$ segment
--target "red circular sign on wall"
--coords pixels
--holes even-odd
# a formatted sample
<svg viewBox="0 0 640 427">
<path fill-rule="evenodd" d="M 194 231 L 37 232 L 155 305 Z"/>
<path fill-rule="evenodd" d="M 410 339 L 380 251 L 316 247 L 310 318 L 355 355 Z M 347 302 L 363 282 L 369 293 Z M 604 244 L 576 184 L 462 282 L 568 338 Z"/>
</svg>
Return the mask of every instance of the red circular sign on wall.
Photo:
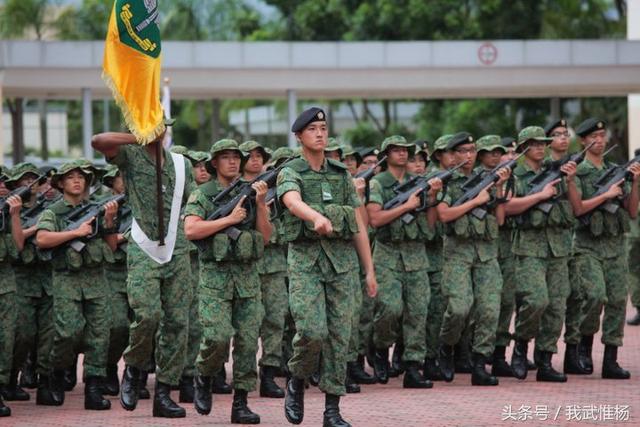
<svg viewBox="0 0 640 427">
<path fill-rule="evenodd" d="M 483 65 L 492 65 L 496 61 L 498 56 L 498 52 L 497 48 L 493 44 L 489 42 L 484 42 L 478 49 L 478 57 L 480 61 Z"/>
</svg>

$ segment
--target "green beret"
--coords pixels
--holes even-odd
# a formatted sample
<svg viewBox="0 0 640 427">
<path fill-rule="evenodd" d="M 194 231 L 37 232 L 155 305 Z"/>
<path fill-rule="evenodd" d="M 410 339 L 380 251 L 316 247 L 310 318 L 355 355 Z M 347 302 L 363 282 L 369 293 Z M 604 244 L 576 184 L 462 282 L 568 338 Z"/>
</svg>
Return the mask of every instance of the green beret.
<svg viewBox="0 0 640 427">
<path fill-rule="evenodd" d="M 501 144 L 507 149 L 513 149 L 515 150 L 517 143 L 515 138 L 513 137 L 503 137 L 501 140 Z"/>
<path fill-rule="evenodd" d="M 52 176 L 51 181 L 51 185 L 56 188 L 59 188 L 58 185 L 59 180 L 66 174 L 74 170 L 78 170 L 86 177 L 88 187 L 92 184 L 95 178 L 94 172 L 89 168 L 87 166 L 88 161 L 84 159 L 78 159 L 66 163 L 61 166 Z"/>
<path fill-rule="evenodd" d="M 240 150 L 244 152 L 246 155 L 257 148 L 261 153 L 263 158 L 263 162 L 266 163 L 270 160 L 271 155 L 261 144 L 256 141 L 246 141 L 239 146 Z"/>
<path fill-rule="evenodd" d="M 379 153 L 377 148 L 373 147 L 363 147 L 358 150 L 358 152 L 362 158 L 373 155 L 373 156 L 377 156 Z"/>
<path fill-rule="evenodd" d="M 485 135 L 476 142 L 478 152 L 485 151 L 490 152 L 497 149 L 501 150 L 504 154 L 508 150 L 501 144 L 501 140 L 500 136 L 496 135 Z"/>
<path fill-rule="evenodd" d="M 552 138 L 547 137 L 545 132 L 543 128 L 538 126 L 528 126 L 520 131 L 518 135 L 518 139 L 517 143 L 516 150 L 520 150 L 525 143 L 530 140 L 533 140 L 545 142 L 551 142 Z"/>
<path fill-rule="evenodd" d="M 12 190 L 16 188 L 18 181 L 23 178 L 25 174 L 31 173 L 37 177 L 41 176 L 41 172 L 35 164 L 28 162 L 23 162 L 14 166 L 9 173 L 9 179 L 6 180 L 6 187 Z"/>
<path fill-rule="evenodd" d="M 452 135 L 447 146 L 447 150 L 454 150 L 460 145 L 468 144 L 470 143 L 474 143 L 474 137 L 469 133 L 463 131 Z"/>
<path fill-rule="evenodd" d="M 405 137 L 398 135 L 393 135 L 384 139 L 381 146 L 379 157 L 387 152 L 388 148 L 392 146 L 404 147 L 408 149 L 410 155 L 414 155 L 416 147 L 415 144 L 408 142 Z"/>
<path fill-rule="evenodd" d="M 567 128 L 568 126 L 567 121 L 564 119 L 558 119 L 560 120 L 556 120 L 552 121 L 546 125 L 544 129 L 545 131 L 546 136 L 550 136 L 553 130 L 559 127 L 563 127 Z"/>
<path fill-rule="evenodd" d="M 211 148 L 209 153 L 210 155 L 210 160 L 206 164 L 206 168 L 209 173 L 213 175 L 216 173 L 211 161 L 215 158 L 217 154 L 223 151 L 236 151 L 240 154 L 241 161 L 245 159 L 245 156 L 242 150 L 240 150 L 238 143 L 232 139 L 223 139 L 214 143 Z"/>
<path fill-rule="evenodd" d="M 596 118 L 588 118 L 579 125 L 577 126 L 576 130 L 576 134 L 583 138 L 596 131 L 606 129 L 607 125 L 606 121 Z"/>
<path fill-rule="evenodd" d="M 294 134 L 302 131 L 310 124 L 314 122 L 326 122 L 326 116 L 325 112 L 321 109 L 317 107 L 312 107 L 302 112 L 297 118 L 292 125 L 291 130 Z"/>
</svg>

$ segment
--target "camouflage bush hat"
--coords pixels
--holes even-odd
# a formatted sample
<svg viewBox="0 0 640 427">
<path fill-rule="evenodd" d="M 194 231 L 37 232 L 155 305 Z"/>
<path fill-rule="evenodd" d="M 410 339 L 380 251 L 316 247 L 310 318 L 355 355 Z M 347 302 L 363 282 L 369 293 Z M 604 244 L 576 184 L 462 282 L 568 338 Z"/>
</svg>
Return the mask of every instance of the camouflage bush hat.
<svg viewBox="0 0 640 427">
<path fill-rule="evenodd" d="M 603 120 L 596 118 L 588 118 L 579 125 L 577 126 L 576 130 L 576 134 L 583 138 L 596 131 L 606 129 L 608 124 Z"/>
<path fill-rule="evenodd" d="M 517 142 L 516 151 L 521 151 L 525 143 L 531 140 L 540 141 L 548 143 L 553 140 L 547 136 L 543 128 L 538 126 L 529 126 L 522 129 L 519 133 Z"/>
<path fill-rule="evenodd" d="M 170 152 L 172 153 L 184 155 L 190 150 L 188 148 L 182 145 L 174 145 L 170 148 Z"/>
<path fill-rule="evenodd" d="M 343 158 L 343 151 L 342 146 L 338 140 L 337 138 L 331 137 L 329 138 L 328 139 L 328 143 L 324 151 L 327 152 L 338 151 L 341 159 Z"/>
<path fill-rule="evenodd" d="M 35 164 L 28 162 L 23 162 L 14 166 L 8 173 L 8 178 L 4 184 L 11 190 L 15 189 L 19 181 L 27 174 L 32 174 L 37 177 L 41 176 L 41 172 Z"/>
<path fill-rule="evenodd" d="M 297 155 L 294 150 L 288 147 L 280 147 L 274 151 L 270 160 L 270 164 L 274 166 L 274 167 L 278 167 L 282 162 L 290 158 L 296 157 Z"/>
<path fill-rule="evenodd" d="M 90 169 L 86 167 L 88 161 L 84 159 L 78 159 L 73 161 L 65 163 L 52 175 L 51 182 L 52 187 L 62 190 L 61 189 L 58 184 L 60 179 L 66 174 L 76 169 L 80 171 L 85 177 L 87 181 L 87 188 L 93 183 L 95 179 L 95 175 Z"/>
<path fill-rule="evenodd" d="M 0 181 L 4 181 L 3 182 L 9 179 L 8 172 L 9 172 L 8 168 L 4 166 L 0 166 Z"/>
<path fill-rule="evenodd" d="M 199 163 L 208 161 L 209 159 L 209 153 L 202 151 L 198 151 L 190 150 L 183 154 L 192 164 L 194 166 Z"/>
<path fill-rule="evenodd" d="M 257 149 L 261 152 L 263 159 L 263 163 L 268 163 L 269 159 L 271 158 L 271 154 L 266 150 L 266 148 L 256 141 L 250 140 L 252 141 L 247 141 L 243 143 L 239 146 L 240 150 L 244 152 L 247 157 L 250 152 Z"/>
<path fill-rule="evenodd" d="M 434 143 L 431 159 L 435 164 L 439 164 L 439 161 L 435 155 L 437 153 L 443 151 L 447 151 L 449 143 L 454 135 L 452 134 L 446 134 L 439 137 Z"/>
<path fill-rule="evenodd" d="M 474 143 L 474 138 L 470 133 L 462 131 L 464 132 L 459 132 L 451 136 L 451 137 L 447 146 L 447 150 L 454 150 L 460 145 Z"/>
<path fill-rule="evenodd" d="M 384 139 L 381 146 L 380 151 L 378 155 L 379 158 L 386 154 L 387 150 L 392 146 L 404 147 L 407 148 L 410 156 L 415 155 L 416 145 L 407 141 L 405 137 L 398 135 L 393 135 Z"/>
<path fill-rule="evenodd" d="M 501 143 L 501 139 L 499 135 L 485 135 L 479 139 L 476 143 L 478 153 L 485 151 L 490 152 L 497 149 L 506 154 L 507 150 Z"/>
<path fill-rule="evenodd" d="M 351 145 L 345 143 L 342 147 L 342 157 L 343 159 L 347 157 L 348 156 L 354 156 L 358 165 L 362 164 L 362 157 L 358 151 L 354 149 Z"/>
<path fill-rule="evenodd" d="M 239 154 L 241 159 L 241 163 L 246 159 L 245 155 L 241 149 L 236 141 L 232 139 L 223 139 L 214 143 L 211 148 L 209 153 L 210 155 L 209 161 L 206 162 L 206 168 L 208 172 L 212 175 L 216 175 L 215 169 L 212 164 L 212 160 L 216 157 L 217 154 L 223 151 L 237 151 Z"/>
<path fill-rule="evenodd" d="M 105 168 L 105 172 L 102 176 L 102 182 L 104 186 L 111 187 L 112 185 L 114 177 L 115 179 L 120 173 L 118 167 L 114 165 L 109 165 Z"/>
</svg>

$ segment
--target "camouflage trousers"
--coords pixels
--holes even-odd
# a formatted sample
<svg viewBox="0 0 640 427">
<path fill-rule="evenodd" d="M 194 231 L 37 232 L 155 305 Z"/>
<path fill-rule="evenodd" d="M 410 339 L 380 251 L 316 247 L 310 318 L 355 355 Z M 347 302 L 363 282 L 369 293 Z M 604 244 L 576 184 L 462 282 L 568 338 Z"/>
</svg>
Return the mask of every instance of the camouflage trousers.
<svg viewBox="0 0 640 427">
<path fill-rule="evenodd" d="M 357 347 L 357 354 L 363 357 L 373 351 L 373 321 L 375 305 L 375 298 L 370 297 L 367 292 L 366 283 L 362 277 L 360 279 L 362 300 L 361 307 L 359 314 Z"/>
<path fill-rule="evenodd" d="M 84 377 L 106 377 L 106 368 L 109 337 L 109 317 L 108 298 L 106 292 L 89 298 L 84 295 L 80 297 L 72 296 L 73 290 L 82 289 L 89 280 L 93 287 L 104 289 L 106 285 L 103 275 L 102 267 L 98 267 L 75 272 L 62 272 L 54 271 L 53 276 L 53 312 L 55 332 L 51 354 L 51 365 L 54 370 L 64 369 L 74 364 L 77 353 L 83 352 Z"/>
<path fill-rule="evenodd" d="M 629 285 L 632 305 L 637 308 L 640 308 L 640 239 L 637 238 L 628 240 L 630 245 L 628 263 L 631 275 L 629 277 Z"/>
<path fill-rule="evenodd" d="M 565 326 L 564 341 L 568 344 L 578 344 L 581 339 L 581 335 L 580 328 L 581 324 L 584 319 L 583 309 L 584 301 L 584 293 L 576 270 L 575 257 L 571 256 L 568 262 L 569 279 L 570 287 L 569 295 L 567 299 L 565 317 Z"/>
<path fill-rule="evenodd" d="M 548 258 L 516 256 L 516 275 L 517 279 L 516 294 L 516 302 L 518 309 L 516 320 L 515 338 L 519 340 L 528 340 L 535 338 L 536 350 L 557 353 L 557 342 L 560 337 L 565 317 L 566 303 L 570 290 L 568 267 L 569 257 Z"/>
<path fill-rule="evenodd" d="M 117 364 L 128 344 L 129 336 L 129 330 L 131 315 L 126 289 L 127 273 L 126 266 L 117 266 L 105 266 L 104 271 L 104 275 L 107 285 L 110 289 L 109 297 L 110 327 L 110 334 L 107 361 L 107 365 L 112 365 Z"/>
<path fill-rule="evenodd" d="M 430 296 L 429 277 L 426 269 L 408 272 L 377 267 L 376 272 L 379 287 L 375 305 L 374 318 L 374 344 L 376 348 L 388 348 L 397 341 L 400 331 L 404 345 L 404 350 L 402 358 L 403 362 L 423 362 L 426 355 L 426 322 Z"/>
<path fill-rule="evenodd" d="M 297 378 L 309 378 L 320 365 L 320 390 L 327 394 L 344 395 L 348 346 L 351 333 L 352 301 L 354 282 L 358 281 L 357 270 L 337 274 L 323 252 L 312 269 L 305 271 L 294 269 L 289 263 L 289 303 L 296 330 L 293 340 L 293 353 L 288 365 L 293 376 Z"/>
<path fill-rule="evenodd" d="M 604 316 L 602 320 L 602 343 L 606 345 L 622 346 L 623 342 L 625 315 L 628 289 L 628 280 L 629 270 L 626 255 L 607 259 L 601 259 L 589 254 L 577 254 L 575 258 L 576 271 L 581 285 L 584 297 L 583 310 L 584 319 L 581 323 L 580 330 L 582 335 L 594 335 L 600 328 L 600 317 L 604 309 Z"/>
<path fill-rule="evenodd" d="M 0 385 L 8 385 L 13 361 L 16 321 L 16 311 L 15 307 L 16 301 L 16 291 L 10 291 L 0 295 Z M 1 268 L 3 274 L 5 273 L 4 268 Z M 14 272 L 10 272 L 12 277 Z"/>
<path fill-rule="evenodd" d="M 427 314 L 426 327 L 426 358 L 430 359 L 434 359 L 438 357 L 438 350 L 440 343 L 440 331 L 446 306 L 446 302 L 443 296 L 441 287 L 442 275 L 440 270 L 435 272 L 429 272 L 430 297 Z"/>
<path fill-rule="evenodd" d="M 516 277 L 515 272 L 516 264 L 514 256 L 499 259 L 503 281 L 500 304 L 500 311 L 496 336 L 496 346 L 508 346 L 512 338 L 512 334 L 509 332 L 512 316 L 515 310 Z"/>
<path fill-rule="evenodd" d="M 349 342 L 347 362 L 353 362 L 357 361 L 358 355 L 358 350 L 360 343 L 360 332 L 359 328 L 360 324 L 360 318 L 363 302 L 363 281 L 365 288 L 364 292 L 366 292 L 366 280 L 365 282 L 359 274 L 358 281 L 353 281 L 352 296 L 352 315 L 351 332 Z"/>
<path fill-rule="evenodd" d="M 275 272 L 277 273 L 260 274 L 261 292 L 260 317 L 262 319 L 260 329 L 260 337 L 262 344 L 262 356 L 259 362 L 259 366 L 280 367 L 282 363 L 283 351 L 282 343 L 284 335 L 285 321 L 288 311 L 288 295 L 286 279 L 286 272 Z"/>
<path fill-rule="evenodd" d="M 129 329 L 129 344 L 124 353 L 124 359 L 127 364 L 142 370 L 146 368 L 154 356 L 154 343 L 158 331 L 157 344 L 155 348 L 156 378 L 163 383 L 177 385 L 184 366 L 189 323 L 188 312 L 192 297 L 191 282 L 191 269 L 188 253 L 184 252 L 174 253 L 172 260 L 165 264 L 158 264 L 147 256 L 135 243 L 131 242 L 128 246 L 127 265 L 128 270 L 127 287 L 128 300 L 133 313 L 133 320 Z"/>
<path fill-rule="evenodd" d="M 444 263 L 443 272 L 442 292 L 447 304 L 442 323 L 440 338 L 443 344 L 454 345 L 460 341 L 473 308 L 473 314 L 470 320 L 473 324 L 472 329 L 473 338 L 472 351 L 488 357 L 493 353 L 495 344 L 496 331 L 499 314 L 502 283 L 502 277 L 497 259 L 493 259 L 483 262 L 477 259 L 472 262 L 454 258 Z"/>
<path fill-rule="evenodd" d="M 192 286 L 192 299 L 189 308 L 189 323 L 187 341 L 187 347 L 185 359 L 185 365 L 182 374 L 183 376 L 192 377 L 196 375 L 196 369 L 195 365 L 199 350 L 202 333 L 202 325 L 200 321 L 199 310 L 199 268 L 198 253 L 190 252 L 191 268 L 191 275 L 190 282 Z"/>
<path fill-rule="evenodd" d="M 238 390 L 254 391 L 256 387 L 257 378 L 256 357 L 260 324 L 260 298 L 257 292 L 242 296 L 238 294 L 238 289 L 259 289 L 260 285 L 257 270 L 245 264 L 236 266 L 235 271 L 225 277 L 216 275 L 214 267 L 206 273 L 201 269 L 199 295 L 199 314 L 203 329 L 199 352 L 196 362 L 197 372 L 203 376 L 212 376 L 222 368 L 228 357 L 229 341 L 233 338 L 232 356 L 233 360 L 233 387 Z"/>
</svg>

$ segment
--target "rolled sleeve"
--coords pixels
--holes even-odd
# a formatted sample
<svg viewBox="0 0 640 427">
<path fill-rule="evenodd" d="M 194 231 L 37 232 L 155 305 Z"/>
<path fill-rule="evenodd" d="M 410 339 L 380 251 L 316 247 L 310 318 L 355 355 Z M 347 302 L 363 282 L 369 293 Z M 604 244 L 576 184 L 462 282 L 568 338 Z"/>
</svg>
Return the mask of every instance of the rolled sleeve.
<svg viewBox="0 0 640 427">
<path fill-rule="evenodd" d="M 290 191 L 301 193 L 301 188 L 300 183 L 302 179 L 299 174 L 292 169 L 284 167 L 280 172 L 277 179 L 277 193 L 278 199 L 281 199 L 283 195 Z"/>
<path fill-rule="evenodd" d="M 52 210 L 46 209 L 41 215 L 38 221 L 37 226 L 37 230 L 43 230 L 55 232 L 57 231 L 56 216 Z"/>
</svg>

